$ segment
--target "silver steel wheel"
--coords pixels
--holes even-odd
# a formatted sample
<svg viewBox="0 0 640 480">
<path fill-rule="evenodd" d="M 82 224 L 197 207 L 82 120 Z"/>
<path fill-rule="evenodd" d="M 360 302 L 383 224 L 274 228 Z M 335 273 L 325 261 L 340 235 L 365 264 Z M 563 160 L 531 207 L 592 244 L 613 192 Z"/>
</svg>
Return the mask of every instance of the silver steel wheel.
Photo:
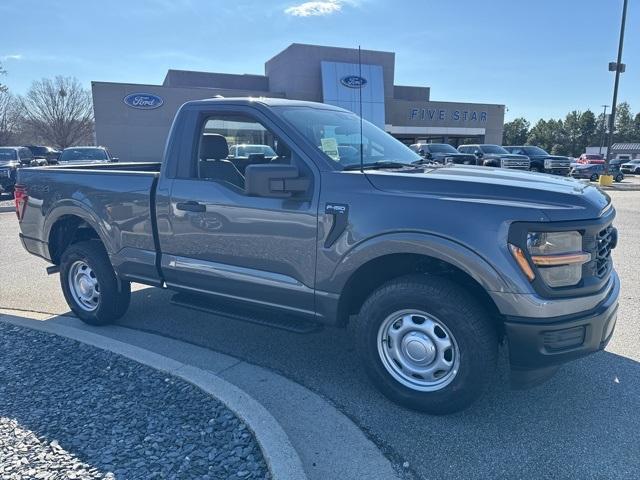
<svg viewBox="0 0 640 480">
<path fill-rule="evenodd" d="M 69 290 L 75 301 L 82 309 L 90 312 L 97 309 L 100 299 L 100 287 L 96 275 L 86 262 L 78 260 L 74 262 L 69 269 L 68 278 Z"/>
<path fill-rule="evenodd" d="M 378 352 L 384 366 L 391 376 L 406 387 L 419 391 L 436 391 L 448 386 L 458 373 L 460 355 L 458 345 L 450 330 L 440 321 L 426 312 L 411 309 L 394 312 L 383 321 L 378 332 Z"/>
</svg>

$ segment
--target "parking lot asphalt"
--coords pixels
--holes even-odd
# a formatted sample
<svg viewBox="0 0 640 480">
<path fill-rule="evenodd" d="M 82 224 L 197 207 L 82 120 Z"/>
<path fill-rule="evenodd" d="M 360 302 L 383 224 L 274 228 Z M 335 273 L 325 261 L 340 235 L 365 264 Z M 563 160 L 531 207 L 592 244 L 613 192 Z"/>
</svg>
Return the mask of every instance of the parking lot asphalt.
<svg viewBox="0 0 640 480">
<path fill-rule="evenodd" d="M 141 287 L 135 289 L 129 311 L 119 324 L 130 328 L 150 331 L 207 347 L 274 370 L 322 395 L 357 423 L 395 463 L 405 463 L 419 478 L 640 478 L 640 346 L 638 340 L 640 336 L 640 249 L 636 246 L 640 233 L 640 191 L 610 191 L 618 212 L 616 223 L 620 233 L 620 243 L 613 256 L 622 281 L 621 301 L 616 334 L 605 351 L 566 365 L 547 384 L 525 391 L 509 390 L 504 354 L 501 362 L 497 379 L 487 395 L 467 411 L 444 417 L 433 417 L 407 410 L 387 401 L 367 381 L 353 349 L 351 330 L 326 329 L 317 333 L 299 335 L 183 309 L 169 304 L 171 292 Z M 45 262 L 26 253 L 20 245 L 15 213 L 0 213 L 0 306 L 59 314 L 69 312 L 59 287 L 57 275 L 47 276 L 44 271 Z"/>
</svg>

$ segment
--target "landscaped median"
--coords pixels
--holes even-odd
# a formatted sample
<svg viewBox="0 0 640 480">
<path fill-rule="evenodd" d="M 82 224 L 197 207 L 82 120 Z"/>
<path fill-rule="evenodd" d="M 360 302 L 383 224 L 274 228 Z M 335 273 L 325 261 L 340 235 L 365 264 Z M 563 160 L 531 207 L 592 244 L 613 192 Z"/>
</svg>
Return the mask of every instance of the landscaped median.
<svg viewBox="0 0 640 480">
<path fill-rule="evenodd" d="M 191 383 L 115 353 L 66 338 L 0 321 L 0 479 L 105 478 L 185 478 L 236 479 L 271 478 L 271 473 L 252 430 L 224 404 L 197 386 L 203 379 Z"/>
</svg>

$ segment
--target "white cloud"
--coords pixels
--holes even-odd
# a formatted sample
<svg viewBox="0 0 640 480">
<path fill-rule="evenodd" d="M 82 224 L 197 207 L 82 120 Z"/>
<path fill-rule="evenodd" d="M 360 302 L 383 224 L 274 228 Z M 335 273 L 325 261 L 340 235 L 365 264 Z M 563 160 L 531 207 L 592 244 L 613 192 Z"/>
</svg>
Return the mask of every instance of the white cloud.
<svg viewBox="0 0 640 480">
<path fill-rule="evenodd" d="M 9 54 L 11 55 L 7 55 L 0 57 L 0 59 L 3 61 L 14 60 L 20 60 L 24 57 L 20 54 Z"/>
<path fill-rule="evenodd" d="M 284 11 L 288 15 L 301 17 L 316 16 L 326 16 L 341 11 L 344 2 L 340 0 L 321 0 L 317 1 L 310 1 L 306 2 L 286 8 Z"/>
</svg>

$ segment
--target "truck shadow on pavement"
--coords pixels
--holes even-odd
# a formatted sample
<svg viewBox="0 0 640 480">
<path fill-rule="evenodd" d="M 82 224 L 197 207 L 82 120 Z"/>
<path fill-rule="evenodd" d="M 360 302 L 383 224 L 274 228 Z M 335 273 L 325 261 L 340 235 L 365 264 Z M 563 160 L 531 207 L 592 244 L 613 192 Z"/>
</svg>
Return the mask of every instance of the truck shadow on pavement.
<svg viewBox="0 0 640 480">
<path fill-rule="evenodd" d="M 640 362 L 605 351 L 566 365 L 546 384 L 524 391 L 509 390 L 505 348 L 498 370 L 498 379 L 483 398 L 468 410 L 451 416 L 435 417 L 408 410 L 388 401 L 367 381 L 354 350 L 351 330 L 327 328 L 318 333 L 302 335 L 179 308 L 169 304 L 170 293 L 152 288 L 133 292 L 131 309 L 119 323 L 123 326 L 145 330 L 207 347 L 274 370 L 323 396 L 354 421 L 396 462 L 408 461 L 411 469 L 423 478 L 503 478 L 552 476 L 558 478 L 640 478 Z"/>
</svg>

